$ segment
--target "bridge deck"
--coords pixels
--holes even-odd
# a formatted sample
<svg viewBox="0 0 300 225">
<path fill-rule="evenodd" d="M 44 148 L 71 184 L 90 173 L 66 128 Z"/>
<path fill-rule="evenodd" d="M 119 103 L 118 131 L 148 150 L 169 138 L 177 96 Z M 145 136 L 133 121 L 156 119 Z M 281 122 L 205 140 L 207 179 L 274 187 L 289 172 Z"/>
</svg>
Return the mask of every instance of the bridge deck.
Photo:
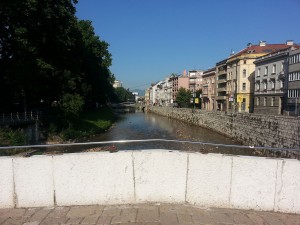
<svg viewBox="0 0 300 225">
<path fill-rule="evenodd" d="M 253 224 L 270 225 L 278 224 L 283 225 L 300 225 L 300 215 L 269 212 L 262 212 L 247 210 L 225 209 L 219 209 L 215 208 L 209 209 L 202 209 L 186 205 L 162 204 L 145 204 L 143 205 L 127 205 L 105 206 L 78 206 L 66 207 L 44 208 L 14 209 L 0 209 L 0 225 L 12 224 L 29 225 L 45 225 L 62 224 L 69 225 L 73 224 L 102 225 L 111 225 L 115 224 L 124 225 L 201 225 L 199 224 L 214 225 L 228 224 L 235 225 L 255 225 Z"/>
</svg>

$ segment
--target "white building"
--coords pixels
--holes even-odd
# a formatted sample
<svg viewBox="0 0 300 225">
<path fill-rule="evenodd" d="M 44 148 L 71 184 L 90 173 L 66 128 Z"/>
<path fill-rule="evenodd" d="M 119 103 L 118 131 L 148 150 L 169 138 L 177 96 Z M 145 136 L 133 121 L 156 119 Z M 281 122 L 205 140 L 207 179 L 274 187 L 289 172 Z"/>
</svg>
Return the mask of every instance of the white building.
<svg viewBox="0 0 300 225">
<path fill-rule="evenodd" d="M 115 80 L 113 86 L 115 88 L 122 87 L 122 82 L 118 80 Z"/>
</svg>

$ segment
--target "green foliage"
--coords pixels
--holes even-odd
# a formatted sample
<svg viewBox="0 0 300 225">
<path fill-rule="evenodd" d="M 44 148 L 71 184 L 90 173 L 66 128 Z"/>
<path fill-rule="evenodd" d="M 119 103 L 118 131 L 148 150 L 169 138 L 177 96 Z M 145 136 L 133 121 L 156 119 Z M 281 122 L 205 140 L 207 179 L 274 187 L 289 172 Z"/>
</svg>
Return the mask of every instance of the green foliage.
<svg viewBox="0 0 300 225">
<path fill-rule="evenodd" d="M 181 87 L 181 89 L 180 87 L 177 93 L 176 100 L 176 101 L 180 107 L 188 107 L 190 103 L 190 99 L 192 98 L 192 94 L 190 90 L 186 90 L 186 89 Z"/>
<path fill-rule="evenodd" d="M 122 102 L 133 101 L 134 97 L 132 93 L 124 88 L 122 87 L 118 87 L 114 89 L 115 93 L 115 102 Z"/>
<path fill-rule="evenodd" d="M 26 137 L 24 131 L 20 129 L 15 130 L 8 128 L 0 128 L 0 146 L 8 146 L 23 145 L 27 144 Z"/>
<path fill-rule="evenodd" d="M 62 131 L 62 138 L 65 140 L 83 138 L 85 138 L 98 133 L 102 133 L 103 132 L 111 127 L 116 118 L 115 117 L 110 108 L 106 107 L 99 110 L 84 112 L 80 115 L 80 117 L 75 122 L 73 127 L 70 127 Z"/>
<path fill-rule="evenodd" d="M 23 109 L 35 107 L 43 100 L 44 107 L 51 107 L 53 102 L 65 102 L 67 94 L 76 96 L 76 103 L 68 99 L 69 106 L 63 106 L 64 111 L 68 110 L 66 115 L 73 115 L 78 105 L 80 95 L 85 104 L 98 102 L 102 104 L 108 102 L 113 95 L 112 81 L 113 77 L 108 68 L 112 62 L 111 55 L 108 50 L 108 43 L 101 40 L 95 33 L 91 21 L 78 20 L 75 15 L 75 5 L 78 1 L 72 0 L 1 0 L 0 5 L 0 66 L 1 70 L 0 83 L 0 110 L 13 110 L 14 104 L 23 105 Z"/>
<path fill-rule="evenodd" d="M 65 94 L 62 99 L 62 101 L 61 108 L 63 113 L 67 119 L 69 123 L 69 126 L 77 119 L 82 111 L 84 103 L 83 99 L 80 95 L 76 94 L 72 95 L 73 94 Z"/>
</svg>

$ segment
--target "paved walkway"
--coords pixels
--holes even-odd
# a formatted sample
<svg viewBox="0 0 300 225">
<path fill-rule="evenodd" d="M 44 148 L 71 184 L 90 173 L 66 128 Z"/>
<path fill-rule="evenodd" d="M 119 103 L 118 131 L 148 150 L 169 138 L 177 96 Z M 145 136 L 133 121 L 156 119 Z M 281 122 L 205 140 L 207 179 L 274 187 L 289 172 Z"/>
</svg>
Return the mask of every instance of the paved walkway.
<svg viewBox="0 0 300 225">
<path fill-rule="evenodd" d="M 0 209 L 0 224 L 3 225 L 66 225 L 78 224 L 97 225 L 112 225 L 116 224 L 123 225 L 227 225 L 231 224 L 238 225 L 300 225 L 300 215 L 268 212 L 261 212 L 246 210 L 222 209 L 210 208 L 212 209 L 202 209 L 186 205 L 156 204 L 147 204 L 143 205 L 129 205 L 107 206 L 78 206 L 66 207 L 44 208 L 14 209 Z"/>
</svg>

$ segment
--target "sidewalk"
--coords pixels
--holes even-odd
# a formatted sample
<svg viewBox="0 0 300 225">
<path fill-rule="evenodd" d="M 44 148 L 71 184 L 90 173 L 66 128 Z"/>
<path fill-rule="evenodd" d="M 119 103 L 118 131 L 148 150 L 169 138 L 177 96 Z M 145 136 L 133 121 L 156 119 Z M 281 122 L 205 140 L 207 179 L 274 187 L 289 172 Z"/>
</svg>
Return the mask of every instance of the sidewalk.
<svg viewBox="0 0 300 225">
<path fill-rule="evenodd" d="M 78 206 L 66 207 L 44 208 L 14 209 L 0 209 L 0 225 L 70 225 L 74 224 L 101 225 L 112 225 L 116 224 L 123 225 L 231 225 L 252 225 L 256 224 L 261 225 L 300 225 L 300 215 L 269 212 L 262 212 L 246 210 L 224 209 L 218 209 L 214 208 L 208 209 L 202 209 L 186 205 L 160 204 L 142 204 L 137 205 L 100 206 Z"/>
</svg>

